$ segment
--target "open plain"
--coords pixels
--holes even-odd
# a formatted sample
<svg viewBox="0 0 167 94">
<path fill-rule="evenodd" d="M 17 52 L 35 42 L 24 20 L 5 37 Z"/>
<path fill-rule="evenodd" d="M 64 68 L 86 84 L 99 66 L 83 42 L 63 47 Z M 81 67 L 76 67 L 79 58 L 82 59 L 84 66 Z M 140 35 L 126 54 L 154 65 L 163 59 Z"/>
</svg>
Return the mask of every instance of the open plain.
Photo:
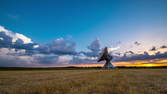
<svg viewBox="0 0 167 94">
<path fill-rule="evenodd" d="M 4 71 L 0 71 L 0 94 L 167 94 L 167 69 L 123 69 L 103 70 L 89 69 L 87 70 L 77 69 L 75 70 L 16 70 Z"/>
</svg>

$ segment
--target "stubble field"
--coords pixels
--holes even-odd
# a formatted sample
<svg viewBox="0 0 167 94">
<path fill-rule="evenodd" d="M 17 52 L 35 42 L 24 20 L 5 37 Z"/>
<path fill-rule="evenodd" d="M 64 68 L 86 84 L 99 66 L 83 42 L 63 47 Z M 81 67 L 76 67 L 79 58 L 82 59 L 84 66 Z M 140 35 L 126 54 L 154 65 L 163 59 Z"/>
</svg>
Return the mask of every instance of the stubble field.
<svg viewBox="0 0 167 94">
<path fill-rule="evenodd" d="M 38 70 L 40 71 L 36 70 L 10 71 L 0 71 L 0 94 L 167 94 L 167 69 L 114 69 L 112 70 Z"/>
</svg>

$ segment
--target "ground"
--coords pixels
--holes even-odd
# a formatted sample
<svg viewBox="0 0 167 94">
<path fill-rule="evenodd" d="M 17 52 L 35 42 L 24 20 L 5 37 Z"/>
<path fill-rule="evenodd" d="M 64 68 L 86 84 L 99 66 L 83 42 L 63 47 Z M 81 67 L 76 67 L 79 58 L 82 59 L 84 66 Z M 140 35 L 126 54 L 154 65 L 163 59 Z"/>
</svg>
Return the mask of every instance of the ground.
<svg viewBox="0 0 167 94">
<path fill-rule="evenodd" d="M 78 70 L 26 70 L 0 71 L 0 94 L 167 94 L 167 69 L 120 69 L 106 70 L 102 70 L 98 69 L 94 70 L 88 69 L 90 70 L 82 70 L 76 69 Z"/>
</svg>

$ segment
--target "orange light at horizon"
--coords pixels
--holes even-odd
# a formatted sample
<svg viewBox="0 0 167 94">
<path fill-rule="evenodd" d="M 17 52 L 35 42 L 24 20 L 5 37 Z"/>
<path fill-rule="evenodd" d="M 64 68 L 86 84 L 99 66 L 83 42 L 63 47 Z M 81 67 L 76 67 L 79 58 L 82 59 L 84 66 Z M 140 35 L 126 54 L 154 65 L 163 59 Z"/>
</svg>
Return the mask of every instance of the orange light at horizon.
<svg viewBox="0 0 167 94">
<path fill-rule="evenodd" d="M 138 60 L 134 61 L 120 62 L 113 62 L 112 64 L 117 67 L 121 66 L 126 67 L 156 67 L 167 66 L 167 59 L 155 59 L 151 60 Z M 84 64 L 80 65 L 73 65 L 71 66 L 80 67 L 101 67 L 105 64 Z"/>
</svg>

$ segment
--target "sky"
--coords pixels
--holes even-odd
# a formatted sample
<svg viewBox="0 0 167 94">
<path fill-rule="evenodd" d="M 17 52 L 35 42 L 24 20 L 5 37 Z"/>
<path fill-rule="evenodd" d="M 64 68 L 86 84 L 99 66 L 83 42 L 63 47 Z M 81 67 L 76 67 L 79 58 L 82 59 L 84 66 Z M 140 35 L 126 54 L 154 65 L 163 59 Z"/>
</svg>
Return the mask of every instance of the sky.
<svg viewBox="0 0 167 94">
<path fill-rule="evenodd" d="M 0 54 L 0 66 L 51 66 L 85 64 L 95 64 L 99 54 L 105 46 L 109 47 L 111 55 L 115 57 L 113 61 L 122 62 L 128 61 L 128 64 L 134 64 L 133 62 L 129 62 L 130 61 L 146 60 L 147 61 L 160 59 L 161 60 L 167 57 L 167 37 L 166 39 L 167 33 L 167 0 L 0 0 Z M 11 61 L 16 61 L 12 64 Z"/>
</svg>

